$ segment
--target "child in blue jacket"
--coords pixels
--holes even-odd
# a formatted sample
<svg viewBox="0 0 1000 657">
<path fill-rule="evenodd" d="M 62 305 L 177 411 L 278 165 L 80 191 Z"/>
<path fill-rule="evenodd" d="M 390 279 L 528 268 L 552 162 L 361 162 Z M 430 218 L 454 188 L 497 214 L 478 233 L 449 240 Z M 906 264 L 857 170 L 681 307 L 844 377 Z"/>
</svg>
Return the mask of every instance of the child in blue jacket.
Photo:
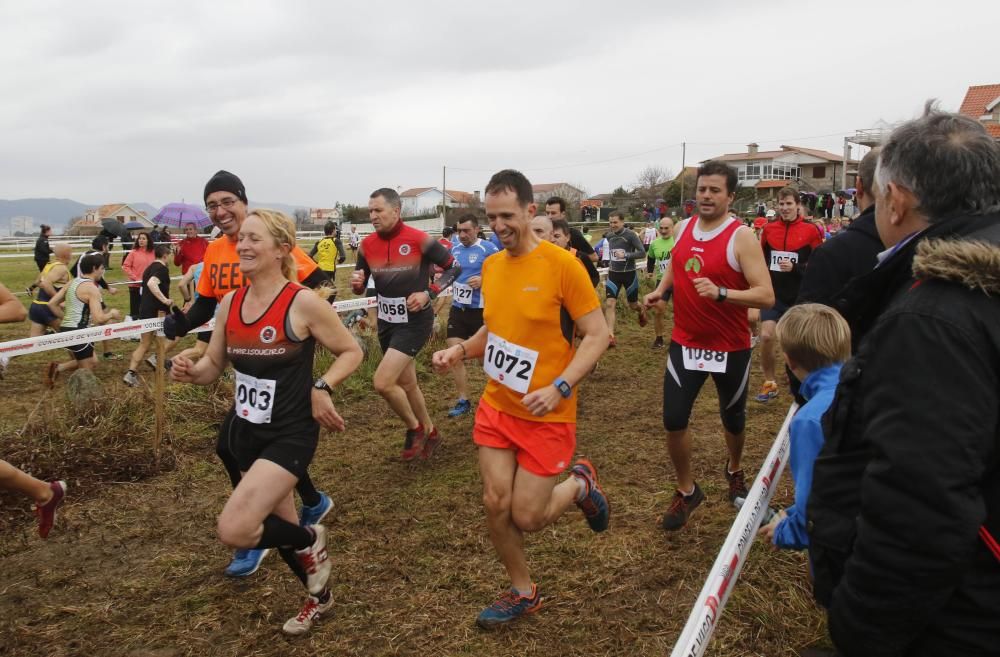
<svg viewBox="0 0 1000 657">
<path fill-rule="evenodd" d="M 811 486 L 814 463 L 824 443 L 822 416 L 831 405 L 838 382 L 841 366 L 850 356 L 851 345 L 850 330 L 846 321 L 833 309 L 820 304 L 802 304 L 789 309 L 778 323 L 776 333 L 789 368 L 802 383 L 800 393 L 807 401 L 797 412 L 790 425 L 790 455 L 789 464 L 795 487 L 795 500 L 792 506 L 780 512 L 759 532 L 773 540 L 775 547 L 800 550 L 808 547 L 805 512 Z"/>
</svg>

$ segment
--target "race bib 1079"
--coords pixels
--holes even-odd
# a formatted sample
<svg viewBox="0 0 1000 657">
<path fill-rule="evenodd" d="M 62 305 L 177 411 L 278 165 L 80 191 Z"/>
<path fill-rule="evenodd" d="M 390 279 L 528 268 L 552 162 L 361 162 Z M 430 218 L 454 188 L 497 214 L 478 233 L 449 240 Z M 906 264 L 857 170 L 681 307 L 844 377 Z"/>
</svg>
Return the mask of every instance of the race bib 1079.
<svg viewBox="0 0 1000 657">
<path fill-rule="evenodd" d="M 790 263 L 794 264 L 798 262 L 799 256 L 798 252 L 780 251 L 772 251 L 771 254 L 770 266 L 769 267 L 771 271 L 781 271 L 780 265 L 783 263 Z"/>
</svg>

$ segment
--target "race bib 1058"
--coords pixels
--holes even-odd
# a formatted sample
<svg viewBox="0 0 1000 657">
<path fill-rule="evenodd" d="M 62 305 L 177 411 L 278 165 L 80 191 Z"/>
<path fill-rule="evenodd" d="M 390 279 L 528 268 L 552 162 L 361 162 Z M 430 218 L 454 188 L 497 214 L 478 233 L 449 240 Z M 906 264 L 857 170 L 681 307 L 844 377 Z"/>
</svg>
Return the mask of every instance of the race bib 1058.
<svg viewBox="0 0 1000 657">
<path fill-rule="evenodd" d="M 498 382 L 516 392 L 527 393 L 538 359 L 538 352 L 505 340 L 492 333 L 488 333 L 488 339 L 483 364 L 484 370 L 487 375 Z"/>
<path fill-rule="evenodd" d="M 386 297 L 378 294 L 378 319 L 391 323 L 406 323 L 408 320 L 408 315 L 405 297 Z"/>
</svg>

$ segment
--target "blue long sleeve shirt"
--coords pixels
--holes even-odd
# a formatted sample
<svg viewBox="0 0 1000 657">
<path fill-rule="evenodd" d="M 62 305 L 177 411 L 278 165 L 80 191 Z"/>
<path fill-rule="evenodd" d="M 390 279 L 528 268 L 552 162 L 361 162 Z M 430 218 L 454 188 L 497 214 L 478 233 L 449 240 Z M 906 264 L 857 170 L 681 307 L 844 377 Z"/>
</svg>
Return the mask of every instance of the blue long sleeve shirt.
<svg viewBox="0 0 1000 657">
<path fill-rule="evenodd" d="M 801 384 L 800 393 L 807 401 L 797 412 L 790 425 L 790 455 L 789 464 L 795 487 L 794 504 L 785 510 L 786 516 L 776 527 L 773 536 L 774 544 L 780 548 L 805 550 L 808 546 L 805 514 L 812 481 L 814 463 L 824 443 L 822 427 L 822 417 L 831 404 L 839 379 L 841 363 L 812 371 Z"/>
</svg>

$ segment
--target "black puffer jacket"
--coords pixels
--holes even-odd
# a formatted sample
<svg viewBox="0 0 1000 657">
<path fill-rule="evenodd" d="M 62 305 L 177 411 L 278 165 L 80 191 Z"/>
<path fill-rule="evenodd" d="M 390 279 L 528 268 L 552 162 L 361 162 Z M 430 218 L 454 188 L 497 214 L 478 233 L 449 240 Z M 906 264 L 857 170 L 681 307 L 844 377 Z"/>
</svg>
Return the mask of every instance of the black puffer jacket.
<svg viewBox="0 0 1000 657">
<path fill-rule="evenodd" d="M 1000 214 L 983 217 L 958 217 L 937 222 L 852 286 L 851 324 L 871 328 L 857 354 L 843 369 L 836 397 L 825 418 L 826 443 L 817 460 L 807 514 L 817 600 L 829 607 L 829 630 L 838 649 L 845 657 L 912 655 L 994 655 L 1000 653 L 1000 564 L 977 534 L 981 525 L 1000 539 Z"/>
</svg>

